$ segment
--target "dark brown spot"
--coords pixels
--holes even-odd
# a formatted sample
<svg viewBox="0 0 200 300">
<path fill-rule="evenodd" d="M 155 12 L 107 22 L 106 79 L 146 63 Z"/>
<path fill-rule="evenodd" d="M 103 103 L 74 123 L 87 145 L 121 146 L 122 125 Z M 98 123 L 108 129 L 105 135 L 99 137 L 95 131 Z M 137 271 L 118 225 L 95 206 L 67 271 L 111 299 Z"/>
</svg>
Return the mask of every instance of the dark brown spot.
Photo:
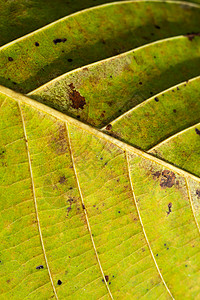
<svg viewBox="0 0 200 300">
<path fill-rule="evenodd" d="M 172 171 L 166 170 L 165 169 L 162 173 L 162 174 L 160 182 L 160 186 L 163 188 L 168 188 L 166 187 L 170 188 L 175 184 L 175 180 L 176 176 L 175 175 Z"/>
<path fill-rule="evenodd" d="M 61 279 L 60 281 L 59 279 L 57 282 L 57 285 L 61 285 L 62 283 Z"/>
<path fill-rule="evenodd" d="M 197 128 L 195 128 L 195 132 L 199 135 L 200 135 L 200 130 Z"/>
<path fill-rule="evenodd" d="M 85 211 L 85 206 L 86 205 L 82 204 L 82 207 Z"/>
<path fill-rule="evenodd" d="M 61 184 L 65 183 L 67 181 L 65 176 L 61 176 L 63 177 L 60 177 L 59 182 Z"/>
<path fill-rule="evenodd" d="M 107 275 L 105 275 L 105 279 L 107 283 L 109 280 L 109 276 Z"/>
<path fill-rule="evenodd" d="M 69 94 L 69 98 L 72 102 L 72 108 L 77 109 L 83 109 L 85 104 L 86 104 L 85 99 L 83 96 L 81 96 L 79 92 L 75 90 L 75 88 L 72 82 L 69 86 L 71 90 Z"/>
<path fill-rule="evenodd" d="M 154 179 L 155 177 L 158 178 L 159 178 L 161 174 L 162 173 L 158 171 L 154 173 L 153 174 Z"/>
<path fill-rule="evenodd" d="M 196 36 L 200 36 L 200 33 L 196 33 L 192 32 L 193 33 L 189 33 L 185 35 L 183 35 L 189 39 L 189 41 L 192 41 L 195 37 Z"/>
<path fill-rule="evenodd" d="M 177 86 L 177 90 L 180 90 L 179 86 L 178 88 Z"/>
<path fill-rule="evenodd" d="M 53 41 L 55 45 L 58 43 L 64 42 L 63 43 L 67 41 L 67 39 L 65 38 L 62 39 L 58 38 L 56 39 L 53 40 Z"/>
<path fill-rule="evenodd" d="M 160 29 L 160 26 L 156 25 L 153 26 L 157 29 Z"/>
<path fill-rule="evenodd" d="M 110 124 L 109 123 L 106 127 L 106 130 L 111 130 L 112 129 L 112 125 Z"/>
<path fill-rule="evenodd" d="M 70 57 L 68 60 L 68 62 L 72 62 L 73 61 Z"/>
<path fill-rule="evenodd" d="M 39 45 L 39 43 L 37 42 L 35 42 L 35 46 L 38 47 Z"/>
<path fill-rule="evenodd" d="M 139 82 L 140 85 L 142 85 L 142 82 Z"/>
<path fill-rule="evenodd" d="M 176 113 L 176 109 L 173 109 L 173 112 Z"/>
<path fill-rule="evenodd" d="M 168 205 L 168 209 L 167 214 L 169 215 L 172 211 L 171 212 L 172 205 L 171 201 Z"/>
<path fill-rule="evenodd" d="M 45 267 L 42 265 L 40 265 L 35 268 L 37 269 L 40 270 L 38 269 L 43 269 Z"/>
<path fill-rule="evenodd" d="M 199 199 L 200 197 L 200 190 L 196 190 L 196 194 Z"/>
<path fill-rule="evenodd" d="M 10 62 L 14 60 L 13 59 L 12 57 L 8 57 L 8 59 Z"/>
<path fill-rule="evenodd" d="M 102 38 L 102 43 L 105 44 L 106 44 L 105 40 L 103 39 Z"/>
<path fill-rule="evenodd" d="M 156 97 L 153 99 L 157 102 L 159 102 L 159 101 L 158 97 Z"/>
</svg>

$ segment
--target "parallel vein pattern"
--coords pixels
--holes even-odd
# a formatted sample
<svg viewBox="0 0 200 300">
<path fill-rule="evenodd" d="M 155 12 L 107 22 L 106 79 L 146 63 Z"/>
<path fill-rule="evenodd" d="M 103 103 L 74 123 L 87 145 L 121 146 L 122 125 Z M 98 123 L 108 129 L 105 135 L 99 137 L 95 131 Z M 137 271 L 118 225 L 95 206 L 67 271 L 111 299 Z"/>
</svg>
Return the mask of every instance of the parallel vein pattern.
<svg viewBox="0 0 200 300">
<path fill-rule="evenodd" d="M 69 147 L 72 161 L 74 171 L 77 183 L 78 188 L 80 195 L 85 216 L 87 222 L 87 226 L 90 234 L 91 239 L 94 249 L 95 253 L 99 266 L 101 272 L 103 277 L 103 279 L 105 283 L 108 290 L 109 296 L 110 294 L 111 299 L 113 299 L 112 295 L 106 280 L 104 272 L 102 268 L 100 260 L 98 256 L 98 255 L 94 241 L 92 234 L 92 233 L 88 217 L 86 208 L 85 206 L 83 197 L 79 181 L 73 156 L 73 153 L 70 140 L 70 136 L 68 126 L 66 122 L 67 134 L 69 143 Z"/>
<path fill-rule="evenodd" d="M 58 300 L 57 294 L 53 281 L 49 265 L 45 249 L 45 247 L 43 239 L 42 232 L 40 224 L 39 216 L 38 211 L 37 201 L 35 191 L 34 177 L 33 176 L 32 166 L 29 148 L 28 141 L 28 139 L 26 131 L 26 127 L 24 118 L 23 113 L 21 108 L 20 103 L 18 103 L 21 117 L 23 126 L 24 136 L 26 143 L 28 160 L 29 164 L 30 174 L 32 186 L 33 197 L 35 208 L 36 217 L 37 219 L 38 229 L 40 237 L 41 244 L 44 255 L 45 260 L 49 275 L 49 276 L 54 293 L 57 300 Z"/>
<path fill-rule="evenodd" d="M 138 207 L 136 198 L 134 192 L 131 176 L 131 174 L 129 162 L 129 157 L 127 152 L 126 150 L 125 156 L 126 154 L 127 165 L 129 176 L 132 192 L 134 201 L 137 211 L 138 215 L 142 228 L 143 232 L 145 236 L 146 241 L 149 248 L 149 250 L 152 256 L 152 258 L 155 264 L 162 281 L 164 285 L 172 299 L 174 299 L 169 289 L 166 284 L 165 280 L 164 280 L 162 275 L 158 266 L 152 250 L 146 234 L 145 230 L 140 213 Z"/>
</svg>

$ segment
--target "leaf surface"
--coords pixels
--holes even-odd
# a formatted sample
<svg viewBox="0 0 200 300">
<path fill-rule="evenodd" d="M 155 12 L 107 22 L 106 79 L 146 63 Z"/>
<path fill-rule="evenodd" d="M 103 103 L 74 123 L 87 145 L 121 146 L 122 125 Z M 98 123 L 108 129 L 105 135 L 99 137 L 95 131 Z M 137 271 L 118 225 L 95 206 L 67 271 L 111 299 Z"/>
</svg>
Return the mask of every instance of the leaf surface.
<svg viewBox="0 0 200 300">
<path fill-rule="evenodd" d="M 28 95 L 36 100 L 44 103 L 64 113 L 68 114 L 85 122 L 100 128 L 106 125 L 122 114 L 131 109 L 151 96 L 156 94 L 180 82 L 191 78 L 199 74 L 200 62 L 200 37 L 196 37 L 191 41 L 186 37 L 181 36 L 167 39 L 146 45 L 134 50 L 97 63 L 92 64 L 65 74 L 37 89 L 28 94 Z M 136 115 L 121 128 L 122 133 L 114 128 L 113 131 L 123 139 L 131 142 L 130 135 L 132 124 Z M 124 121 L 123 117 L 116 125 L 119 123 L 119 127 Z M 146 136 L 146 143 L 153 141 Z M 133 144 L 137 145 L 134 140 Z M 164 106 L 162 111 L 164 113 Z"/>
<path fill-rule="evenodd" d="M 89 126 L 5 88 L 1 87 L 0 101 L 1 107 L 0 129 L 2 134 L 0 159 L 1 197 L 1 231 L 2 241 L 0 250 L 1 256 L 0 270 L 1 286 L 1 299 L 13 298 L 42 299 L 53 297 L 59 299 L 121 299 L 145 298 L 150 299 L 198 299 L 200 285 L 199 270 L 200 266 L 199 233 L 200 212 L 199 207 L 199 197 L 196 192 L 200 187 L 200 179 L 192 175 L 109 136 Z M 42 265 L 41 269 L 35 268 Z"/>
<path fill-rule="evenodd" d="M 78 67 L 121 53 L 134 48 L 159 39 L 193 32 L 198 33 L 199 29 L 200 10 L 198 5 L 182 2 L 132 1 L 112 3 L 88 9 L 66 17 L 6 45 L 1 47 L 0 56 L 0 84 L 8 87 L 20 92 L 27 93 L 43 84 L 60 75 Z M 15 71 L 20 68 L 20 72 Z"/>
</svg>

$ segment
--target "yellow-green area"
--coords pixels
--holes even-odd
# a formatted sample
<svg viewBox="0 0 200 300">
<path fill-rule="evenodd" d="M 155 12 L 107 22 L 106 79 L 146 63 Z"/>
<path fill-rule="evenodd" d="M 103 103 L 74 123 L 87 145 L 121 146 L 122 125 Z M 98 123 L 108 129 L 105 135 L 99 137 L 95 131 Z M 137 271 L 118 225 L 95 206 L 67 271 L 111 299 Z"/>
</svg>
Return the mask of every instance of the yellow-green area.
<svg viewBox="0 0 200 300">
<path fill-rule="evenodd" d="M 200 279 L 199 275 L 200 261 L 200 246 L 199 226 L 200 222 L 199 201 L 200 179 L 101 132 L 44 105 L 5 88 L 1 87 L 0 101 L 1 107 L 0 129 L 1 133 L 0 156 L 1 237 L 0 262 L 1 299 L 149 299 L 197 299 L 200 292 Z"/>
<path fill-rule="evenodd" d="M 200 124 L 198 123 L 191 127 L 184 130 L 178 133 L 163 141 L 148 151 L 158 157 L 167 161 L 200 177 L 199 163 L 200 151 Z M 196 195 L 196 196 L 200 195 L 200 190 Z M 199 102 L 199 97 L 196 101 Z"/>
<path fill-rule="evenodd" d="M 124 1 L 115 3 L 103 5 L 82 11 L 66 17 L 21 38 L 1 47 L 0 52 L 0 84 L 11 88 L 16 91 L 27 93 L 45 83 L 58 76 L 78 67 L 109 57 L 113 56 L 153 41 L 173 36 L 199 33 L 199 27 L 200 12 L 199 5 L 183 2 L 141 1 Z M 176 52 L 177 48 L 174 48 L 172 57 Z M 137 61 L 140 65 L 141 60 Z"/>
</svg>

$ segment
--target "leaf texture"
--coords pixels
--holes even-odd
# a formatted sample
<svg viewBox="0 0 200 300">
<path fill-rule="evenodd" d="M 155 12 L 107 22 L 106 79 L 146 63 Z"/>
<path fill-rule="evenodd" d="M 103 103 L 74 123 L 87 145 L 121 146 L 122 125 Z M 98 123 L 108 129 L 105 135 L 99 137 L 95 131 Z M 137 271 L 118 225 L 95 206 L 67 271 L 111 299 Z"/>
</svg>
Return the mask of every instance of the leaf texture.
<svg viewBox="0 0 200 300">
<path fill-rule="evenodd" d="M 8 44 L 1 47 L 0 56 L 0 63 L 2 67 L 0 70 L 0 84 L 8 87 L 23 93 L 27 93 L 52 79 L 73 69 L 105 58 L 113 56 L 153 41 L 172 36 L 194 32 L 198 32 L 200 15 L 199 5 L 182 2 L 132 1 L 123 1 L 88 9 L 66 17 Z M 20 72 L 15 71 L 20 67 Z"/>
<path fill-rule="evenodd" d="M 1 165 L 0 170 L 2 199 L 1 204 L 2 222 L 7 221 L 1 232 L 2 237 L 0 273 L 1 277 L 1 299 L 15 298 L 44 299 L 51 296 L 57 299 L 100 299 L 144 298 L 149 299 L 198 299 L 199 291 L 199 224 L 200 220 L 199 207 L 199 196 L 196 191 L 200 188 L 200 179 L 194 176 L 109 136 L 91 127 L 5 88 L 1 87 L 1 130 L 2 134 L 1 145 Z M 43 268 L 37 269 L 40 264 Z"/>
</svg>

